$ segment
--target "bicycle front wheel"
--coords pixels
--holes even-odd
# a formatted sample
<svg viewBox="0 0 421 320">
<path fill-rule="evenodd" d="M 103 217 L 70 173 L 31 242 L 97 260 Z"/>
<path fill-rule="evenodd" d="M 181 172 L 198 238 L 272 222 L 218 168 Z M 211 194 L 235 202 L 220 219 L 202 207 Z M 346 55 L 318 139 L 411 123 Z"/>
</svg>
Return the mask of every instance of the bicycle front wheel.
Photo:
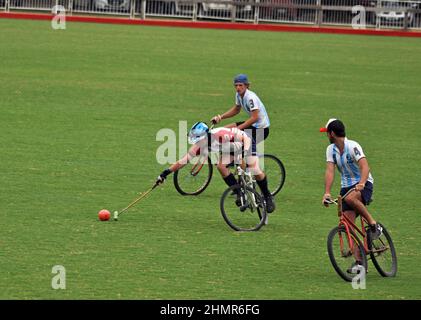
<svg viewBox="0 0 421 320">
<path fill-rule="evenodd" d="M 285 168 L 283 164 L 280 159 L 273 155 L 267 154 L 259 155 L 259 161 L 260 167 L 265 173 L 267 177 L 268 184 L 268 188 L 272 196 L 275 196 L 282 188 L 285 182 L 286 174 Z"/>
<path fill-rule="evenodd" d="M 204 191 L 208 186 L 211 180 L 213 172 L 213 167 L 210 158 L 206 157 L 206 158 L 198 156 L 191 159 L 187 165 L 181 169 L 175 172 L 173 177 L 174 185 L 177 191 L 182 195 L 198 195 Z"/>
<path fill-rule="evenodd" d="M 394 245 L 391 236 L 383 225 L 379 223 L 379 225 L 383 228 L 382 235 L 378 239 L 374 240 L 368 240 L 372 242 L 369 246 L 370 250 L 370 256 L 373 263 L 379 274 L 385 277 L 394 277 L 397 272 L 397 257 Z"/>
<path fill-rule="evenodd" d="M 333 228 L 328 236 L 327 244 L 328 254 L 333 267 L 340 277 L 346 281 L 350 282 L 357 276 L 358 272 L 367 272 L 367 260 L 364 247 L 360 240 L 352 233 L 350 233 L 350 240 L 344 226 Z M 355 265 L 357 260 L 361 262 L 362 267 L 360 271 L 352 270 Z"/>
<path fill-rule="evenodd" d="M 226 223 L 233 229 L 237 231 L 257 231 L 265 224 L 267 212 L 264 200 L 257 191 L 249 187 L 244 187 L 239 185 L 235 185 L 228 188 L 221 197 L 220 206 L 221 213 Z"/>
</svg>

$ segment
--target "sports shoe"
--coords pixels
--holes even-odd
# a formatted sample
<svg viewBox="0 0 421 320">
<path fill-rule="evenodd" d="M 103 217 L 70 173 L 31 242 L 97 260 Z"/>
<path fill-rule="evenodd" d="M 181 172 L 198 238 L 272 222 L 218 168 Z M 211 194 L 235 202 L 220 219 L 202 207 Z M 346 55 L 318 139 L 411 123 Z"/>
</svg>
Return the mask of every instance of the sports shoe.
<svg viewBox="0 0 421 320">
<path fill-rule="evenodd" d="M 370 237 L 372 241 L 375 240 L 379 239 L 382 234 L 382 227 L 378 224 L 370 226 Z"/>
<path fill-rule="evenodd" d="M 353 262 L 351 266 L 347 269 L 347 273 L 352 274 L 359 274 L 360 270 L 364 268 L 361 262 L 360 261 L 356 261 L 354 262 Z M 360 266 L 361 267 L 355 268 L 356 266 Z"/>
<path fill-rule="evenodd" d="M 274 202 L 273 201 L 272 196 L 269 196 L 264 198 L 266 203 L 266 209 L 267 213 L 272 213 L 275 209 L 276 207 Z"/>
</svg>

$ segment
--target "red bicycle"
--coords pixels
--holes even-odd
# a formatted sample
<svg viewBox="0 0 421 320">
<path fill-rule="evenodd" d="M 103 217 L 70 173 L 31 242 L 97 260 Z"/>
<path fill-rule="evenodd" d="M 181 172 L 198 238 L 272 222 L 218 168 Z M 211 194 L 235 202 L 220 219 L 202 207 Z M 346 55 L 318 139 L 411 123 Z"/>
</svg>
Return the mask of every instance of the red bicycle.
<svg viewBox="0 0 421 320">
<path fill-rule="evenodd" d="M 384 277 L 394 277 L 397 272 L 397 257 L 395 248 L 391 237 L 385 226 L 379 223 L 382 228 L 382 233 L 378 238 L 372 239 L 368 224 L 365 218 L 360 215 L 361 228 L 345 216 L 342 210 L 342 202 L 349 194 L 355 190 L 355 188 L 350 190 L 343 196 L 339 196 L 337 199 L 324 201 L 327 204 L 336 204 L 338 207 L 339 225 L 331 230 L 328 236 L 327 243 L 327 247 L 330 260 L 337 274 L 346 281 L 352 282 L 358 270 L 354 268 L 358 261 L 367 273 L 368 260 L 371 260 L 379 273 Z"/>
</svg>

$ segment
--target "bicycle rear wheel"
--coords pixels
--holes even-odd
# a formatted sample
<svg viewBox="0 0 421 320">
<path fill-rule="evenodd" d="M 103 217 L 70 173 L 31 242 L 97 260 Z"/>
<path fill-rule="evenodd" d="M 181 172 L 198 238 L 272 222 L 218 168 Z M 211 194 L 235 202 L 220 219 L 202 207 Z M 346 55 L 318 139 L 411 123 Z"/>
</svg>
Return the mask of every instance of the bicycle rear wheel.
<svg viewBox="0 0 421 320">
<path fill-rule="evenodd" d="M 233 229 L 237 231 L 258 231 L 265 223 L 267 213 L 266 212 L 265 202 L 258 192 L 251 188 L 238 185 L 234 185 L 225 190 L 221 198 L 220 205 L 221 213 L 226 223 Z M 239 207 L 236 202 L 238 198 L 241 202 Z M 239 199 L 236 194 L 241 194 Z"/>
<path fill-rule="evenodd" d="M 213 167 L 210 158 L 198 156 L 191 159 L 187 165 L 181 169 L 175 172 L 173 177 L 174 185 L 177 191 L 182 195 L 198 195 L 206 189 L 210 182 L 212 177 L 213 171 Z"/>
<path fill-rule="evenodd" d="M 379 223 L 379 225 L 383 228 L 382 235 L 378 239 L 374 240 L 370 240 L 369 236 L 369 242 L 370 256 L 373 263 L 379 274 L 385 277 L 394 277 L 397 272 L 397 257 L 394 245 L 391 236 L 383 225 Z"/>
<path fill-rule="evenodd" d="M 345 227 L 341 226 L 333 228 L 328 236 L 327 247 L 330 260 L 335 270 L 342 279 L 351 282 L 357 274 L 350 273 L 349 271 L 356 262 L 356 254 L 363 265 L 365 273 L 367 269 L 367 260 L 364 247 L 360 240 L 352 233 L 350 234 L 351 238 L 351 244 L 346 233 Z"/>
<path fill-rule="evenodd" d="M 268 184 L 268 188 L 270 191 L 272 196 L 275 196 L 282 188 L 285 182 L 286 174 L 285 168 L 283 164 L 280 159 L 273 155 L 268 154 L 259 155 L 259 162 L 260 168 L 264 171 L 267 176 Z"/>
</svg>

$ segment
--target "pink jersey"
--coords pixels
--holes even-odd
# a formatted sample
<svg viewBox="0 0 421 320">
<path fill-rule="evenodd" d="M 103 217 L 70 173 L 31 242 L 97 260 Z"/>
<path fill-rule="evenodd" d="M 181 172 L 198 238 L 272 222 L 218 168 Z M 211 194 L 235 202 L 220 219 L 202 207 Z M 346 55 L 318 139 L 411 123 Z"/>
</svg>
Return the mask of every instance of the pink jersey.
<svg viewBox="0 0 421 320">
<path fill-rule="evenodd" d="M 210 148 L 211 152 L 233 152 L 237 151 L 242 148 L 244 139 L 249 139 L 249 137 L 242 131 L 236 128 L 228 128 L 222 127 L 210 130 L 211 135 Z M 207 139 L 203 139 L 197 144 L 193 146 L 192 153 L 197 155 L 200 154 L 200 148 L 206 147 L 208 143 Z"/>
</svg>

